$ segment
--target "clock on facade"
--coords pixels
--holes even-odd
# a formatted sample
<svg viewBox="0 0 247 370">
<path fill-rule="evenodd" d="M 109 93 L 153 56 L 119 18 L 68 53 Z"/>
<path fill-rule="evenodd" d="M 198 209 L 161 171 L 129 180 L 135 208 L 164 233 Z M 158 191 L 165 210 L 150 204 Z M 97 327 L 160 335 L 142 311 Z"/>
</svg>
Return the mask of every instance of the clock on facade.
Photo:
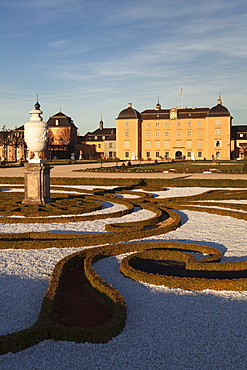
<svg viewBox="0 0 247 370">
<path fill-rule="evenodd" d="M 177 118 L 177 114 L 176 110 L 172 110 L 170 113 L 170 119 L 176 119 Z"/>
</svg>

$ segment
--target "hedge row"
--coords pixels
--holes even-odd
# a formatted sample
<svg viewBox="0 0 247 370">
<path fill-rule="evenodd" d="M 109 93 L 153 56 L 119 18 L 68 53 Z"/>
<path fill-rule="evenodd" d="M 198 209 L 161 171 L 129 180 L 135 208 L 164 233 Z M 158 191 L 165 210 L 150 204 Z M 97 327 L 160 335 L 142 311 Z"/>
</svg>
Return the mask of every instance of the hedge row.
<svg viewBox="0 0 247 370">
<path fill-rule="evenodd" d="M 47 339 L 71 341 L 79 343 L 87 342 L 96 343 L 105 343 L 121 332 L 125 326 L 126 314 L 126 305 L 124 299 L 121 294 L 110 285 L 105 282 L 101 277 L 96 274 L 91 265 L 91 259 L 97 252 L 97 248 L 93 248 L 66 257 L 58 262 L 51 276 L 48 289 L 43 300 L 40 312 L 38 319 L 33 326 L 28 329 L 22 330 L 18 332 L 0 336 L 0 354 L 11 352 L 17 352 L 25 349 Z M 85 274 L 89 283 L 94 287 L 101 299 L 107 300 L 112 310 L 112 317 L 104 324 L 100 326 L 90 328 L 68 327 L 60 324 L 55 321 L 55 311 L 56 305 L 59 299 L 59 295 L 62 283 L 67 271 L 72 267 L 82 261 L 84 261 Z"/>
<path fill-rule="evenodd" d="M 238 190 L 234 191 L 230 190 L 211 190 L 197 195 L 192 196 L 180 197 L 162 199 L 158 202 L 165 207 L 171 207 L 175 209 L 181 210 L 185 209 L 193 211 L 202 212 L 207 212 L 207 213 L 233 217 L 238 219 L 247 220 L 247 205 L 236 202 L 237 203 L 227 203 L 227 200 L 247 200 L 247 190 Z M 225 202 L 217 202 L 217 200 L 225 200 Z M 210 200 L 210 202 L 206 203 L 207 200 Z"/>
<path fill-rule="evenodd" d="M 247 213 L 240 212 L 238 211 L 223 209 L 216 208 L 203 206 L 199 207 L 192 205 L 177 205 L 176 208 L 182 210 L 182 209 L 186 209 L 191 211 L 204 212 L 211 214 L 215 214 L 223 216 L 227 216 L 239 219 L 246 220 L 247 222 Z"/>
<path fill-rule="evenodd" d="M 53 205 L 55 213 L 60 213 L 60 217 L 52 214 L 52 209 L 50 208 L 46 215 L 42 216 L 38 210 L 35 214 L 35 206 L 29 205 L 27 206 L 32 208 L 29 212 L 32 213 L 32 217 L 28 218 L 29 217 L 21 218 L 12 216 L 11 218 L 4 218 L 8 216 L 9 212 L 5 213 L 4 211 L 4 216 L 1 220 L 2 223 L 48 223 L 52 222 L 61 223 L 73 222 L 86 221 L 90 221 L 109 218 L 116 218 L 121 217 L 132 212 L 134 207 L 131 203 L 123 199 L 116 198 L 112 199 L 106 196 L 88 196 L 90 197 L 85 196 L 81 202 L 85 202 L 84 207 L 80 209 L 80 204 L 77 206 L 75 206 L 75 200 L 70 203 L 68 198 L 67 209 L 57 208 L 55 203 L 50 203 Z M 90 213 L 90 212 L 102 209 L 102 201 L 111 202 L 125 206 L 125 209 L 113 212 L 111 214 L 107 213 L 105 214 L 83 215 L 83 213 Z M 13 205 L 9 204 L 9 209 L 10 207 L 13 213 L 15 210 Z M 42 205 L 38 207 L 46 207 Z M 0 211 L 1 214 L 1 208 Z"/>
<path fill-rule="evenodd" d="M 160 208 L 151 204 L 145 204 L 145 209 L 155 213 L 155 214 L 156 215 L 151 218 L 145 220 L 130 222 L 120 223 L 116 223 L 108 224 L 105 226 L 105 230 L 109 232 L 120 232 L 124 230 L 128 231 L 143 230 L 145 227 L 157 225 L 161 220 L 164 215 L 164 211 Z M 167 213 L 167 218 L 169 217 Z"/>
<path fill-rule="evenodd" d="M 48 288 L 43 301 L 38 319 L 32 327 L 18 332 L 1 336 L 0 341 L 1 354 L 23 350 L 46 339 L 62 340 L 80 342 L 104 343 L 120 333 L 124 328 L 126 317 L 126 305 L 123 297 L 117 290 L 103 280 L 93 269 L 93 264 L 100 259 L 124 253 L 135 253 L 123 259 L 120 265 L 120 271 L 126 276 L 136 280 L 158 285 L 165 285 L 169 287 L 176 288 L 199 290 L 207 289 L 222 290 L 247 290 L 247 278 L 231 279 L 180 278 L 175 276 L 167 276 L 142 272 L 130 266 L 130 261 L 134 266 L 136 258 L 156 259 L 181 260 L 185 262 L 187 268 L 194 270 L 204 270 L 211 271 L 217 269 L 221 271 L 237 271 L 247 269 L 247 261 L 221 264 L 214 262 L 220 260 L 221 252 L 215 248 L 199 245 L 165 242 L 140 242 L 138 243 L 122 243 L 105 246 L 86 249 L 68 256 L 58 262 L 51 276 Z M 113 314 L 106 324 L 92 328 L 67 327 L 56 322 L 55 315 L 56 306 L 59 301 L 59 296 L 62 284 L 68 270 L 82 261 L 84 262 L 84 268 L 86 279 L 102 298 L 106 300 L 112 309 Z M 184 251 L 199 252 L 208 256 L 196 261 L 194 256 Z"/>
<path fill-rule="evenodd" d="M 120 232 L 113 232 L 101 234 L 89 234 L 85 235 L 81 234 L 70 234 L 54 233 L 40 232 L 42 233 L 35 232 L 15 234 L 12 235 L 8 234 L 0 234 L 1 249 L 33 249 L 56 248 L 82 247 L 84 246 L 101 245 L 127 241 L 134 239 L 141 239 L 156 235 L 164 234 L 175 229 L 180 226 L 181 219 L 179 215 L 173 210 L 162 208 L 162 212 L 167 214 L 168 218 L 157 225 L 157 228 L 143 229 L 140 224 L 141 229 L 134 229 L 136 230 L 126 228 Z"/>
<path fill-rule="evenodd" d="M 121 261 L 120 270 L 124 275 L 135 280 L 157 285 L 164 285 L 172 288 L 176 288 L 198 290 L 198 291 L 207 289 L 220 290 L 229 290 L 240 291 L 247 290 L 247 277 L 237 278 L 207 278 L 171 276 L 145 272 L 137 269 L 134 267 L 141 259 L 181 261 L 185 262 L 185 269 L 193 271 L 204 271 L 213 273 L 217 272 L 232 272 L 247 271 L 247 261 L 234 262 L 230 263 L 223 263 L 209 262 L 210 259 L 220 259 L 220 252 L 216 249 L 203 246 L 175 243 L 171 243 L 167 248 L 173 249 L 173 252 L 165 249 L 157 251 L 150 250 L 143 253 L 137 253 L 126 257 Z M 193 255 L 186 253 L 182 253 L 181 250 L 191 251 L 204 253 L 207 251 L 212 255 L 208 258 L 195 261 Z M 156 244 L 150 249 L 157 248 Z M 161 244 L 158 248 L 162 248 Z M 179 250 L 179 252 L 174 250 Z"/>
<path fill-rule="evenodd" d="M 155 178 L 131 179 L 125 177 L 121 179 L 117 178 L 55 178 L 51 177 L 51 185 L 83 185 L 118 186 L 121 181 L 122 186 L 136 187 L 145 188 L 146 186 L 154 188 L 155 187 L 161 189 L 165 187 L 230 187 L 247 188 L 247 180 L 237 179 L 187 179 L 189 178 L 183 179 L 180 178 L 176 179 L 167 179 L 164 173 L 164 178 L 160 178 L 154 179 Z M 21 178 L 16 178 L 0 177 L 0 184 L 23 184 L 25 179 Z"/>
</svg>

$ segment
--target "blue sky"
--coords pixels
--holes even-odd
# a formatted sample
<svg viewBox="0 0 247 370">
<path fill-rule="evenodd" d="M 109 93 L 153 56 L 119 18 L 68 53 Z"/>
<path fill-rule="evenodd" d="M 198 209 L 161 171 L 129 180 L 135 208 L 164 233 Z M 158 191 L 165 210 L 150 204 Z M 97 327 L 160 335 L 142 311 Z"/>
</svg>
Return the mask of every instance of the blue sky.
<svg viewBox="0 0 247 370">
<path fill-rule="evenodd" d="M 97 128 L 102 114 L 105 127 L 114 127 L 117 115 L 129 102 L 133 102 L 133 107 L 140 111 L 154 108 L 159 97 L 162 108 L 180 107 L 180 89 L 183 88 L 183 106 L 211 107 L 216 104 L 220 92 L 224 104 L 231 112 L 234 124 L 247 124 L 247 5 L 246 0 L 118 0 L 43 0 L 39 1 L 27 0 L 2 0 L 0 4 L 0 48 L 1 52 L 0 87 L 0 127 L 14 128 L 29 120 L 29 113 L 35 102 L 38 93 L 44 120 L 61 110 L 73 119 L 82 135 Z"/>
</svg>

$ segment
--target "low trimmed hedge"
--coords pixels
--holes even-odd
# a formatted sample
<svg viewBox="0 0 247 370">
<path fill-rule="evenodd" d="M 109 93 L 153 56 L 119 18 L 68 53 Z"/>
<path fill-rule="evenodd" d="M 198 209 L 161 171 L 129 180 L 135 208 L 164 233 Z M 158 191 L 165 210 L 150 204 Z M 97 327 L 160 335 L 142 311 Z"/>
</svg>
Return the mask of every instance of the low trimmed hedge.
<svg viewBox="0 0 247 370">
<path fill-rule="evenodd" d="M 151 204 L 145 204 L 145 209 L 155 213 L 155 214 L 156 215 L 151 218 L 144 220 L 131 222 L 119 223 L 115 223 L 109 224 L 105 226 L 105 230 L 109 232 L 123 231 L 126 228 L 129 233 L 130 229 L 131 231 L 135 231 L 136 229 L 141 230 L 148 226 L 152 226 L 157 224 L 161 219 L 164 214 L 164 209 L 162 212 L 162 209 L 158 207 Z M 166 211 L 167 218 L 169 217 Z"/>
<path fill-rule="evenodd" d="M 119 186 L 120 181 L 122 186 L 135 188 L 137 187 L 145 189 L 146 186 L 162 190 L 165 187 L 213 187 L 211 188 L 220 187 L 247 188 L 247 180 L 239 179 L 191 179 L 189 178 L 167 179 L 164 174 L 164 178 L 145 178 L 145 176 L 141 179 L 136 179 L 128 178 L 125 176 L 122 178 L 57 178 L 51 177 L 50 181 L 52 185 L 84 185 Z M 24 177 L 0 177 L 0 184 L 24 184 Z"/>
<path fill-rule="evenodd" d="M 16 203 L 11 202 L 12 192 L 7 195 L 9 195 L 9 201 L 6 207 L 0 207 L 0 215 L 3 214 L 2 223 L 47 223 L 54 222 L 61 223 L 85 221 L 90 221 L 109 218 L 113 218 L 121 217 L 132 212 L 134 207 L 131 203 L 125 200 L 114 197 L 102 196 L 83 196 L 82 198 L 78 197 L 78 205 L 76 205 L 76 199 L 68 199 L 67 202 L 60 206 L 59 201 L 57 205 L 56 202 L 43 205 L 19 205 Z M 88 213 L 102 209 L 102 201 L 118 204 L 125 206 L 125 209 L 105 214 L 83 215 L 83 213 Z M 14 217 L 20 215 L 22 210 L 27 213 L 24 218 Z M 80 207 L 79 199 L 82 204 L 83 207 Z M 16 214 L 8 218 L 12 213 Z"/>
<path fill-rule="evenodd" d="M 105 343 L 121 332 L 125 326 L 126 314 L 126 305 L 124 299 L 120 293 L 110 285 L 105 282 L 100 276 L 96 274 L 91 265 L 92 258 L 97 252 L 97 248 L 92 248 L 87 250 L 70 255 L 61 260 L 57 263 L 51 276 L 48 289 L 43 300 L 40 312 L 38 319 L 31 328 L 23 330 L 18 332 L 0 336 L 0 354 L 11 352 L 18 352 L 36 344 L 46 339 L 72 341 L 80 343 L 86 342 L 97 343 Z M 68 327 L 60 324 L 55 321 L 54 314 L 55 308 L 58 301 L 61 285 L 68 269 L 75 265 L 82 260 L 84 261 L 85 274 L 89 282 L 103 299 L 107 301 L 113 312 L 112 317 L 104 324 L 100 326 L 90 328 Z"/>
<path fill-rule="evenodd" d="M 34 232 L 15 234 L 0 234 L 1 249 L 34 249 L 57 248 L 82 247 L 84 246 L 101 245 L 119 242 L 125 242 L 134 239 L 141 239 L 155 235 L 163 234 L 173 230 L 180 226 L 181 218 L 175 211 L 163 208 L 164 210 L 170 217 L 157 226 L 159 227 L 143 230 L 136 230 L 130 229 L 130 232 L 127 228 L 120 232 L 115 232 L 100 234 L 89 234 L 85 235 L 81 234 L 61 234 L 63 233 Z"/>
<path fill-rule="evenodd" d="M 105 282 L 93 269 L 93 264 L 101 259 L 125 253 L 133 253 L 123 259 L 120 265 L 120 270 L 126 277 L 156 285 L 164 285 L 174 288 L 200 290 L 206 289 L 223 290 L 247 290 L 247 278 L 231 279 L 213 279 L 180 277 L 146 273 L 131 267 L 130 262 L 135 266 L 135 259 L 157 259 L 181 260 L 186 263 L 186 267 L 192 270 L 203 270 L 212 271 L 216 269 L 222 271 L 236 271 L 247 269 L 247 261 L 231 263 L 217 263 L 221 257 L 221 252 L 215 248 L 200 245 L 166 242 L 139 242 L 137 243 L 122 243 L 86 249 L 68 256 L 59 261 L 56 265 L 51 276 L 48 288 L 43 301 L 38 319 L 31 328 L 14 333 L 0 336 L 0 353 L 15 352 L 25 349 L 46 339 L 62 340 L 80 342 L 104 343 L 120 333 L 124 328 L 127 314 L 125 301 L 121 294 L 113 287 Z M 66 276 L 66 271 L 84 260 L 84 269 L 86 278 L 93 288 L 97 291 L 101 298 L 105 299 L 112 309 L 113 314 L 106 324 L 92 328 L 67 327 L 55 322 L 55 310 L 63 280 Z M 195 261 L 194 256 L 187 252 L 193 251 L 208 255 L 199 260 Z"/>
<path fill-rule="evenodd" d="M 134 267 L 136 263 L 143 259 L 181 261 L 185 262 L 186 269 L 191 271 L 222 272 L 232 272 L 247 271 L 247 261 L 234 262 L 228 263 L 223 263 L 209 262 L 211 261 L 220 260 L 221 252 L 214 248 L 203 246 L 190 244 L 172 243 L 168 244 L 165 246 L 159 243 L 154 243 L 160 245 L 153 245 L 151 249 L 155 248 L 155 250 L 147 250 L 141 253 L 135 253 L 126 257 L 121 261 L 120 270 L 124 275 L 135 280 L 157 285 L 164 285 L 173 288 L 200 290 L 210 289 L 215 290 L 229 290 L 240 291 L 247 290 L 247 278 L 228 278 L 230 279 L 212 278 L 184 277 L 172 276 L 150 273 L 135 269 Z M 211 256 L 196 261 L 193 255 L 181 252 L 182 251 L 191 251 L 204 253 L 207 252 Z M 174 249 L 171 251 L 166 249 Z M 157 247 L 162 249 L 157 250 Z"/>
</svg>

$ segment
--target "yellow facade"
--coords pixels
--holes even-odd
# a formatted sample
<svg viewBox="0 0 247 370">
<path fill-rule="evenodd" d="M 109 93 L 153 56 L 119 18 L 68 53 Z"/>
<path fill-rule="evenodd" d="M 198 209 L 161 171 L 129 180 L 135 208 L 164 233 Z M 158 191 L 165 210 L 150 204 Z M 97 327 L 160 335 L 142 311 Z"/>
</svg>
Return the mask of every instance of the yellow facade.
<svg viewBox="0 0 247 370">
<path fill-rule="evenodd" d="M 122 120 L 116 120 L 116 145 L 117 157 L 121 159 L 134 159 L 138 158 L 141 151 L 140 143 L 141 133 L 141 121 L 138 112 L 134 113 L 134 117 L 130 118 L 133 112 L 134 111 L 130 103 Z M 130 115 L 128 114 L 128 110 L 130 111 Z"/>
<path fill-rule="evenodd" d="M 121 112 L 116 120 L 117 134 L 117 156 L 122 160 L 138 158 L 148 159 L 167 158 L 175 159 L 182 158 L 190 159 L 194 160 L 215 158 L 223 160 L 230 159 L 230 142 L 231 122 L 232 118 L 228 110 L 224 107 L 219 98 L 218 105 L 212 108 L 173 108 L 169 110 L 162 109 L 159 103 L 154 110 L 147 110 L 140 113 L 133 109 L 131 105 L 126 109 Z"/>
</svg>

